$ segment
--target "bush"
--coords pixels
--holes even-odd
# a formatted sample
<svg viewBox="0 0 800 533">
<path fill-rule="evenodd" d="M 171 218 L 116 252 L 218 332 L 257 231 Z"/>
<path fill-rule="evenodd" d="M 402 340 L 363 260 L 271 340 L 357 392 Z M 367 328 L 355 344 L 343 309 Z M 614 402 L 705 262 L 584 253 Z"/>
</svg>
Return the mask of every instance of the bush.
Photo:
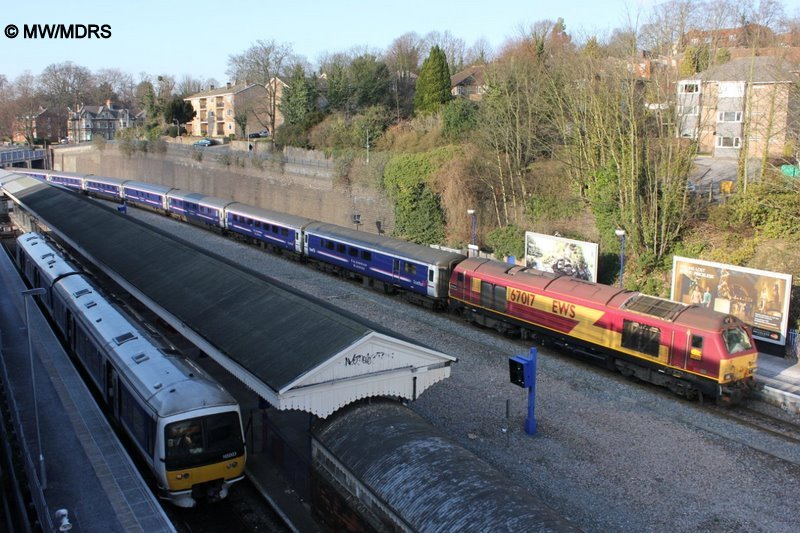
<svg viewBox="0 0 800 533">
<path fill-rule="evenodd" d="M 509 225 L 504 227 L 498 228 L 488 233 L 486 237 L 486 245 L 489 246 L 497 257 L 506 256 L 524 257 L 525 251 L 525 230 L 515 225 Z"/>
</svg>

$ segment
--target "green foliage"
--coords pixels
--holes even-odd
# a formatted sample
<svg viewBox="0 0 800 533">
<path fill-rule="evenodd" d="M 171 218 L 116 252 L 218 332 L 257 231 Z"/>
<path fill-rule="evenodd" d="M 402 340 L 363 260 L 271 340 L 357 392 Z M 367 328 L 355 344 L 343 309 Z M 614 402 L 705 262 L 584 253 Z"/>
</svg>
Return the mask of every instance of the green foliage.
<svg viewBox="0 0 800 533">
<path fill-rule="evenodd" d="M 292 146 L 302 148 L 310 148 L 309 138 L 306 129 L 300 124 L 290 124 L 286 123 L 278 127 L 274 137 L 275 143 L 280 146 Z"/>
<path fill-rule="evenodd" d="M 610 167 L 598 173 L 594 181 L 589 187 L 588 192 L 591 208 L 596 220 L 597 227 L 600 237 L 600 249 L 619 250 L 620 244 L 615 234 L 615 230 L 619 227 L 620 220 L 618 179 L 615 171 Z"/>
<path fill-rule="evenodd" d="M 800 196 L 792 188 L 787 188 L 784 180 L 768 181 L 751 185 L 747 194 L 737 193 L 724 205 L 712 210 L 710 220 L 721 229 L 736 230 L 747 228 L 756 230 L 763 236 L 769 238 L 784 238 L 795 239 L 800 237 Z"/>
<path fill-rule="evenodd" d="M 567 219 L 576 216 L 581 212 L 582 206 L 582 201 L 578 198 L 572 198 L 568 200 L 555 196 L 537 194 L 527 198 L 526 213 L 531 220 L 550 220 Z"/>
<path fill-rule="evenodd" d="M 194 109 L 190 102 L 186 101 L 179 97 L 174 97 L 167 105 L 164 110 L 163 116 L 166 124 L 172 124 L 176 121 L 180 124 L 184 124 L 192 121 L 196 114 Z"/>
<path fill-rule="evenodd" d="M 414 112 L 418 115 L 423 115 L 435 113 L 452 98 L 450 91 L 450 74 L 445 53 L 440 47 L 434 46 L 423 63 L 417 82 L 414 103 Z"/>
<path fill-rule="evenodd" d="M 689 76 L 705 70 L 710 66 L 711 52 L 707 45 L 696 46 L 692 45 L 686 47 L 684 54 L 684 59 L 680 65 L 680 74 L 683 76 Z"/>
<path fill-rule="evenodd" d="M 457 98 L 447 103 L 444 108 L 442 113 L 443 125 L 442 134 L 446 139 L 453 140 L 461 139 L 474 130 L 478 124 L 478 106 L 475 102 L 462 98 Z"/>
<path fill-rule="evenodd" d="M 378 105 L 388 105 L 391 101 L 392 77 L 387 65 L 370 54 L 363 54 L 352 61 L 350 68 L 353 91 L 352 96 L 352 102 L 357 110 Z"/>
<path fill-rule="evenodd" d="M 525 229 L 512 224 L 507 226 L 498 228 L 488 233 L 486 237 L 486 243 L 494 252 L 495 256 L 514 256 L 518 258 L 524 257 L 525 249 Z"/>
<path fill-rule="evenodd" d="M 435 171 L 452 158 L 457 152 L 451 148 L 442 148 L 425 153 L 400 154 L 393 157 L 387 162 L 384 171 L 384 187 L 395 206 L 395 235 L 414 242 L 426 244 L 443 242 L 445 237 L 445 219 L 439 198 L 429 186 L 429 182 Z"/>
<path fill-rule="evenodd" d="M 282 93 L 279 108 L 285 119 L 285 124 L 292 126 L 303 126 L 309 113 L 313 112 L 315 108 L 317 97 L 316 87 L 312 80 L 309 80 L 302 65 L 298 63 L 292 70 L 288 82 L 288 87 L 285 87 Z"/>
</svg>

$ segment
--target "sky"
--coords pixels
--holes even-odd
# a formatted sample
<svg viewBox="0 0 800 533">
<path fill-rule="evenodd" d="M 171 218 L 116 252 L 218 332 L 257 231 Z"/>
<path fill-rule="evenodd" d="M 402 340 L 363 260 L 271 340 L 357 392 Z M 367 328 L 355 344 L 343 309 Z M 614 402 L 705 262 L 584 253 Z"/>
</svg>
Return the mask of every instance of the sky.
<svg viewBox="0 0 800 533">
<path fill-rule="evenodd" d="M 227 72 L 229 56 L 241 53 L 258 40 L 273 40 L 291 45 L 294 52 L 306 58 L 314 67 L 325 54 L 365 47 L 381 53 L 398 37 L 410 31 L 422 36 L 434 31 L 449 32 L 469 47 L 482 37 L 494 50 L 538 21 L 564 19 L 569 34 L 608 36 L 614 28 L 628 27 L 631 20 L 641 19 L 658 0 L 401 0 L 396 2 L 376 0 L 286 0 L 275 2 L 252 0 L 219 1 L 197 0 L 190 2 L 139 0 L 121 2 L 89 0 L 40 0 L 34 4 L 13 0 L 6 3 L 0 11 L 0 25 L 6 30 L 0 38 L 0 72 L 11 81 L 26 70 L 37 76 L 47 65 L 69 61 L 96 71 L 103 68 L 117 68 L 138 77 L 141 72 L 151 75 L 169 74 L 179 80 L 184 74 L 203 80 L 213 78 L 219 83 L 230 81 Z M 105 38 L 24 38 L 24 24 L 87 24 L 108 25 L 111 36 Z M 782 0 L 788 14 L 798 13 L 799 0 Z M 9 25 L 15 25 L 20 32 L 15 38 L 8 38 Z"/>
</svg>

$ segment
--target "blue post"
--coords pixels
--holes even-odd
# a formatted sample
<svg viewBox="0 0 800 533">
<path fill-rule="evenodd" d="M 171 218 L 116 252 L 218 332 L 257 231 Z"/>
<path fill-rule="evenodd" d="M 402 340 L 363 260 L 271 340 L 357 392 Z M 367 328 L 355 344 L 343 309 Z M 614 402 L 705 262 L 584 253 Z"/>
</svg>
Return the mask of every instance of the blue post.
<svg viewBox="0 0 800 533">
<path fill-rule="evenodd" d="M 535 435 L 537 431 L 537 422 L 535 416 L 535 388 L 536 376 L 537 350 L 535 347 L 530 349 L 530 354 L 528 358 L 523 355 L 512 356 L 509 360 L 510 379 L 512 383 L 528 389 L 528 415 L 525 422 L 525 431 L 530 435 Z"/>
<path fill-rule="evenodd" d="M 535 415 L 535 392 L 537 356 L 537 349 L 533 346 L 530 350 L 529 367 L 529 371 L 525 373 L 531 378 L 528 384 L 528 415 L 525 424 L 525 430 L 528 435 L 535 435 L 537 431 L 537 423 Z"/>
</svg>

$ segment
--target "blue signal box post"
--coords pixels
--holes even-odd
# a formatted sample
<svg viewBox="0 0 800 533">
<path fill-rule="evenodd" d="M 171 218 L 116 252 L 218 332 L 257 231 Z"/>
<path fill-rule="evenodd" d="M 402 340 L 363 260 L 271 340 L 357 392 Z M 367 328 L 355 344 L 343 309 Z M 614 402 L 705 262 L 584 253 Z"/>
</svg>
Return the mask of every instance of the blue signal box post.
<svg viewBox="0 0 800 533">
<path fill-rule="evenodd" d="M 510 356 L 509 360 L 510 382 L 521 387 L 528 388 L 528 415 L 525 422 L 525 432 L 530 435 L 535 435 L 537 431 L 537 424 L 535 416 L 535 388 L 536 374 L 537 350 L 535 347 L 530 349 L 530 354 L 528 358 L 523 355 Z"/>
</svg>

